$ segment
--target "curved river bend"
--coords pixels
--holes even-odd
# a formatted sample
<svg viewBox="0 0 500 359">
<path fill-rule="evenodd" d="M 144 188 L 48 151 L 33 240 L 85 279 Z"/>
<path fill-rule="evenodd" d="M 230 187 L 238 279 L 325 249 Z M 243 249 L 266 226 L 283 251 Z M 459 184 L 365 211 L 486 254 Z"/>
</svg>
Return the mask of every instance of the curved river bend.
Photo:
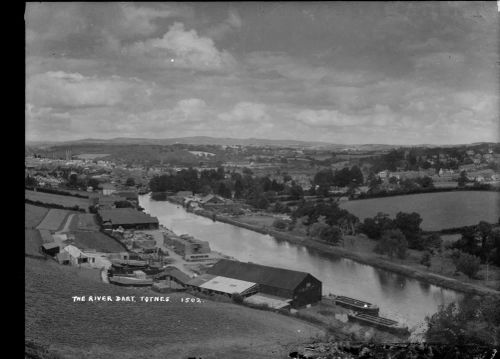
<svg viewBox="0 0 500 359">
<path fill-rule="evenodd" d="M 187 233 L 197 238 L 208 241 L 212 249 L 243 261 L 301 271 L 309 272 L 323 282 L 323 294 L 331 293 L 344 295 L 377 304 L 380 308 L 380 315 L 401 321 L 407 324 L 409 328 L 422 329 L 425 316 L 435 313 L 440 305 L 458 300 L 463 295 L 455 291 L 429 284 L 333 255 L 323 253 L 301 246 L 278 240 L 273 237 L 224 223 L 218 222 L 185 211 L 181 206 L 165 201 L 153 201 L 148 194 L 139 196 L 139 202 L 145 211 L 158 218 L 161 224 L 179 234 Z"/>
</svg>

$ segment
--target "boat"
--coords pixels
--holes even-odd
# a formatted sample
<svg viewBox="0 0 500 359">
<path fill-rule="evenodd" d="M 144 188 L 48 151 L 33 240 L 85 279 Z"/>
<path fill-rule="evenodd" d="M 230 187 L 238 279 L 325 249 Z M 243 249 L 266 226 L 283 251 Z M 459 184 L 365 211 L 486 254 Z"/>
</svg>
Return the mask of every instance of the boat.
<svg viewBox="0 0 500 359">
<path fill-rule="evenodd" d="M 151 279 L 143 279 L 131 277 L 121 276 L 113 276 L 108 278 L 109 282 L 109 283 L 114 284 L 120 286 L 141 287 L 145 287 L 152 286 L 153 284 L 153 280 Z"/>
<path fill-rule="evenodd" d="M 357 312 L 369 314 L 374 316 L 378 316 L 379 312 L 379 308 L 377 305 L 352 298 L 344 296 L 330 295 L 333 300 L 335 304 L 352 310 Z"/>
<path fill-rule="evenodd" d="M 349 321 L 356 322 L 365 325 L 371 326 L 376 328 L 382 330 L 395 334 L 402 335 L 410 335 L 408 327 L 396 321 L 386 318 L 371 315 L 363 313 L 359 313 L 351 311 L 351 312 L 347 314 Z"/>
</svg>

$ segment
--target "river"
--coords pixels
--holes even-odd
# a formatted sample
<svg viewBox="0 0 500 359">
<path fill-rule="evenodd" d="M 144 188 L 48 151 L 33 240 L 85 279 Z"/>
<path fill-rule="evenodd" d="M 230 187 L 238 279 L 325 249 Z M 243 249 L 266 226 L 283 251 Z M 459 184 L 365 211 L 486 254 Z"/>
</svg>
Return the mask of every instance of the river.
<svg viewBox="0 0 500 359">
<path fill-rule="evenodd" d="M 410 328 L 420 332 L 424 327 L 424 317 L 436 312 L 440 304 L 446 304 L 458 300 L 462 295 L 458 292 L 433 285 L 333 255 L 320 252 L 300 245 L 278 240 L 273 237 L 224 223 L 218 222 L 187 212 L 181 206 L 165 201 L 151 200 L 149 194 L 139 196 L 139 202 L 146 212 L 158 218 L 161 224 L 178 234 L 188 233 L 199 239 L 208 241 L 212 249 L 243 261 L 307 272 L 313 275 L 323 282 L 323 294 L 331 293 L 344 295 L 374 303 L 380 307 L 380 315 L 406 323 Z"/>
</svg>

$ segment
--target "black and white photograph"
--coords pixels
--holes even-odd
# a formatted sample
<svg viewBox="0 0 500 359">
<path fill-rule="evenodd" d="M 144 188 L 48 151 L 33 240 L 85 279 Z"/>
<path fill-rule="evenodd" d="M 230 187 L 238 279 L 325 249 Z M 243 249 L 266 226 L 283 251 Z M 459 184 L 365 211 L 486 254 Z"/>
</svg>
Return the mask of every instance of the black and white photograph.
<svg viewBox="0 0 500 359">
<path fill-rule="evenodd" d="M 500 359 L 500 1 L 275 1 L 167 2 L 26 2 L 24 7 L 25 227 L 24 343 L 25 359 L 180 359 L 479 358 Z"/>
</svg>

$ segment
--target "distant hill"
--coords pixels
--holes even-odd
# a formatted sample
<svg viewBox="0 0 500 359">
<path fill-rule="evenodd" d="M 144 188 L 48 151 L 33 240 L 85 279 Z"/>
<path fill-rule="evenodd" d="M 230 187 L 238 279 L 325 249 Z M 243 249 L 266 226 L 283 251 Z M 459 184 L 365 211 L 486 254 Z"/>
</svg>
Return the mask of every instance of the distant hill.
<svg viewBox="0 0 500 359">
<path fill-rule="evenodd" d="M 200 145 L 222 145 L 231 146 L 235 145 L 250 146 L 264 146 L 310 148 L 318 148 L 330 150 L 339 150 L 346 149 L 350 150 L 371 151 L 387 150 L 392 148 L 403 147 L 425 147 L 429 148 L 442 147 L 475 146 L 482 144 L 491 144 L 488 142 L 484 142 L 469 144 L 445 145 L 440 145 L 424 144 L 407 146 L 387 144 L 337 144 L 319 141 L 304 141 L 288 139 L 284 140 L 249 138 L 244 139 L 232 138 L 221 138 L 205 136 L 195 136 L 191 137 L 186 137 L 159 139 L 137 138 L 127 138 L 121 137 L 109 139 L 95 139 L 89 138 L 71 141 L 62 141 L 58 142 L 52 141 L 34 141 L 25 143 L 27 147 L 48 147 L 70 145 L 100 144 L 111 145 L 170 145 L 177 144 Z"/>
</svg>

